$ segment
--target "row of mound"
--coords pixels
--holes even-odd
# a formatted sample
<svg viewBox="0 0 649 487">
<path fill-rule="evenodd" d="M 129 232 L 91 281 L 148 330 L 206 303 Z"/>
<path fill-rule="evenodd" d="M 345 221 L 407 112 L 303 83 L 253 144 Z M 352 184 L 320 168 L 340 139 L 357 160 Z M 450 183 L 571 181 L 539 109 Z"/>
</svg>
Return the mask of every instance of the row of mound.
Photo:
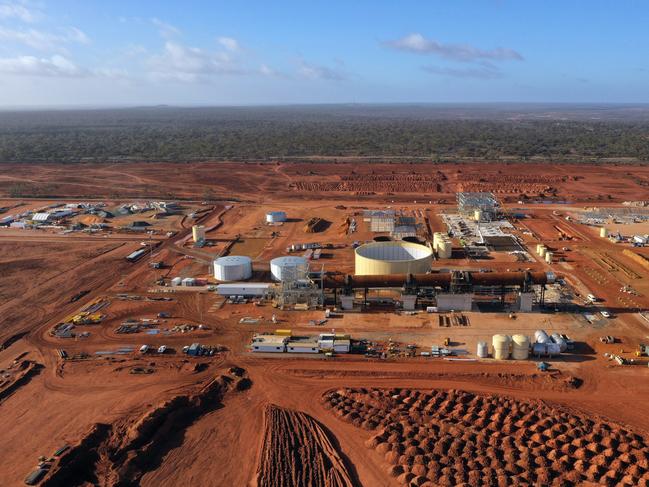
<svg viewBox="0 0 649 487">
<path fill-rule="evenodd" d="M 649 447 L 646 439 L 623 427 L 600 419 L 579 414 L 539 401 L 525 401 L 504 396 L 486 395 L 454 390 L 431 390 L 345 388 L 327 393 L 324 397 L 325 406 L 341 419 L 363 429 L 376 432 L 365 444 L 384 457 L 386 470 L 403 485 L 422 487 L 461 485 L 479 486 L 524 485 L 581 485 L 588 482 L 606 485 L 647 485 L 649 481 Z"/>
<path fill-rule="evenodd" d="M 265 408 L 265 428 L 263 444 L 258 465 L 257 482 L 258 487 L 295 487 L 299 486 L 322 487 L 348 487 L 355 485 L 343 460 L 331 442 L 325 429 L 311 417 L 301 412 L 282 408 L 271 404 Z"/>
</svg>

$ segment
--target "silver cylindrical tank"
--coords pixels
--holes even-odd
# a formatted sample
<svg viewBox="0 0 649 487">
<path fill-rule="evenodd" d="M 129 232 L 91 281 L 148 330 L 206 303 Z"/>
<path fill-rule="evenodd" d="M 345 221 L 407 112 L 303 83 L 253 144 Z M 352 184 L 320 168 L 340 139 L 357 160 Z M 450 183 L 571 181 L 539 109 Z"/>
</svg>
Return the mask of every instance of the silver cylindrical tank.
<svg viewBox="0 0 649 487">
<path fill-rule="evenodd" d="M 512 335 L 512 358 L 516 360 L 524 360 L 528 359 L 529 355 L 530 342 L 528 336 L 520 334 Z"/>
<path fill-rule="evenodd" d="M 307 277 L 308 267 L 308 261 L 302 257 L 296 256 L 285 256 L 283 257 L 279 257 L 271 260 L 270 265 L 271 274 L 274 280 L 281 281 L 287 279 L 303 279 Z"/>
<path fill-rule="evenodd" d="M 547 333 L 543 330 L 537 330 L 534 335 L 536 344 L 537 343 L 549 343 L 552 341 L 551 340 Z"/>
<path fill-rule="evenodd" d="M 511 340 L 508 335 L 497 334 L 492 337 L 493 354 L 493 358 L 499 360 L 505 360 L 509 358 L 510 354 L 510 346 Z"/>
<path fill-rule="evenodd" d="M 268 223 L 272 223 L 285 222 L 287 218 L 286 213 L 283 211 L 271 211 L 266 214 L 266 222 Z"/>
<path fill-rule="evenodd" d="M 479 341 L 477 344 L 477 356 L 480 358 L 487 358 L 488 356 L 488 347 L 487 342 L 483 341 Z"/>
<path fill-rule="evenodd" d="M 555 333 L 551 335 L 552 340 L 555 344 L 559 345 L 560 352 L 565 352 L 567 349 L 567 342 L 557 333 Z"/>
<path fill-rule="evenodd" d="M 239 281 L 249 279 L 252 275 L 252 260 L 246 256 L 232 256 L 220 257 L 213 262 L 214 274 L 216 280 L 221 281 Z"/>
</svg>

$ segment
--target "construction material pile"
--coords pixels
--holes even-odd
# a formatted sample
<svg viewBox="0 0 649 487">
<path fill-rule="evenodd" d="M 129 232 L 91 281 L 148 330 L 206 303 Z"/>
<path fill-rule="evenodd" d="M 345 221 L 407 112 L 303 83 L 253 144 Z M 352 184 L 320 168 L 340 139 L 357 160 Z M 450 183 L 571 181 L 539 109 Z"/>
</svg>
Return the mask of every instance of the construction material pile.
<svg viewBox="0 0 649 487">
<path fill-rule="evenodd" d="M 304 231 L 307 233 L 317 233 L 325 230 L 330 224 L 328 221 L 318 217 L 313 217 L 306 222 L 304 226 Z"/>
</svg>

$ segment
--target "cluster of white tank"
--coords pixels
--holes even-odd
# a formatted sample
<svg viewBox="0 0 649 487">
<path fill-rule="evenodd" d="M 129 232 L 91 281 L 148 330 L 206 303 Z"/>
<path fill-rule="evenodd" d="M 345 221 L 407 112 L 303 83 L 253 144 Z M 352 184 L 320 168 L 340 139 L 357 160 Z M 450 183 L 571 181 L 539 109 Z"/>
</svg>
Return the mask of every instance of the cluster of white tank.
<svg viewBox="0 0 649 487">
<path fill-rule="evenodd" d="M 511 357 L 515 360 L 525 360 L 529 358 L 530 340 L 526 335 L 516 334 L 511 336 L 502 334 L 492 336 L 493 358 L 497 360 L 505 360 Z M 486 342 L 479 342 L 477 353 L 478 357 L 483 358 L 487 356 Z"/>
<path fill-rule="evenodd" d="M 450 238 L 445 233 L 439 232 L 435 232 L 433 235 L 433 249 L 437 254 L 440 259 L 447 259 L 451 258 L 452 254 L 452 242 Z"/>
<path fill-rule="evenodd" d="M 272 224 L 273 223 L 277 223 L 286 222 L 287 218 L 286 212 L 282 211 L 272 211 L 267 213 L 266 212 L 265 220 L 266 218 L 266 223 Z"/>
<path fill-rule="evenodd" d="M 566 351 L 568 347 L 566 340 L 557 333 L 553 333 L 552 335 L 548 335 L 544 330 L 537 330 L 535 333 L 535 342 L 532 347 L 534 355 L 542 356 L 553 356 Z"/>
<path fill-rule="evenodd" d="M 222 282 L 243 281 L 252 278 L 252 259 L 246 256 L 241 256 L 234 255 L 217 258 L 213 263 L 213 270 L 215 279 Z M 303 279 L 307 277 L 308 271 L 308 260 L 299 256 L 283 256 L 271 260 L 270 265 L 271 276 L 274 280 L 279 281 L 290 279 Z"/>
<path fill-rule="evenodd" d="M 537 244 L 536 251 L 539 256 L 543 258 L 548 263 L 552 263 L 553 259 L 553 254 L 545 245 L 541 244 Z"/>
</svg>

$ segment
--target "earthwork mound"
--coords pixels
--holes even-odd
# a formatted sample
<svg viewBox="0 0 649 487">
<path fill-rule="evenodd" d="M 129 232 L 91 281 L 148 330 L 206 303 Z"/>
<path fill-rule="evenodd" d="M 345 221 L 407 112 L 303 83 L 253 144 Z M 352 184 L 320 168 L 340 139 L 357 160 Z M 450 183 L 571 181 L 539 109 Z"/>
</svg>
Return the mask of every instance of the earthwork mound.
<svg viewBox="0 0 649 487">
<path fill-rule="evenodd" d="M 523 485 L 556 485 L 566 486 L 593 483 L 608 485 L 649 485 L 649 447 L 646 439 L 619 425 L 539 401 L 525 401 L 503 396 L 477 394 L 455 390 L 431 390 L 345 388 L 327 393 L 323 402 L 337 417 L 358 427 L 375 433 L 365 444 L 385 458 L 385 469 L 403 485 L 423 487 L 460 485 L 479 486 Z"/>
<path fill-rule="evenodd" d="M 265 409 L 265 428 L 263 444 L 258 465 L 257 481 L 258 487 L 350 487 L 355 485 L 342 459 L 322 426 L 311 417 L 301 412 L 270 405 Z"/>
</svg>

